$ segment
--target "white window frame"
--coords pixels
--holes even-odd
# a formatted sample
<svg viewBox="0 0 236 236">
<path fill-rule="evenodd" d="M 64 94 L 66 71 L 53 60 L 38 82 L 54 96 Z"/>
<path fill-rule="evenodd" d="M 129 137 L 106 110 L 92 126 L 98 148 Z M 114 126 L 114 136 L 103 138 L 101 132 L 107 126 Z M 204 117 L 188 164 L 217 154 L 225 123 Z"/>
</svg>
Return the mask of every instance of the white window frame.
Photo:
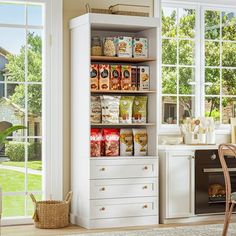
<svg viewBox="0 0 236 236">
<path fill-rule="evenodd" d="M 204 101 L 204 97 L 205 93 L 204 88 L 205 79 L 204 70 L 204 57 L 200 57 L 204 54 L 204 39 L 203 41 L 204 33 L 204 19 L 202 15 L 204 11 L 203 9 L 219 10 L 234 9 L 236 10 L 236 2 L 232 0 L 225 1 L 219 0 L 204 0 L 192 1 L 184 0 L 180 1 L 172 0 L 162 0 L 161 3 L 161 7 L 158 12 L 156 15 L 160 16 L 160 22 L 161 20 L 161 8 L 164 7 L 175 7 L 192 8 L 196 9 L 196 27 L 196 31 L 195 35 L 199 35 L 199 37 L 196 37 L 195 50 L 195 63 L 196 67 L 195 76 L 195 99 L 196 97 L 195 106 L 195 116 L 197 117 L 204 116 L 205 112 L 201 107 L 205 107 Z M 158 106 L 157 110 L 159 115 L 159 119 L 158 126 L 159 134 L 180 134 L 179 124 L 175 125 L 162 124 L 162 91 L 160 89 L 159 93 L 158 100 Z M 159 49 L 158 58 L 161 58 L 158 62 L 158 68 L 161 72 L 162 64 L 161 55 L 162 55 L 161 51 L 162 31 L 160 26 L 158 41 L 158 47 Z M 231 132 L 230 125 L 223 125 L 223 124 L 217 127 L 216 134 L 228 134 Z M 158 84 L 160 88 L 162 88 L 162 81 L 161 74 L 159 71 L 158 78 Z"/>
<path fill-rule="evenodd" d="M 45 33 L 43 51 L 43 68 L 45 68 L 43 75 L 45 81 L 42 88 L 44 92 L 43 103 L 43 116 L 42 118 L 44 122 L 42 129 L 43 144 L 42 154 L 43 158 L 43 167 L 42 184 L 43 198 L 47 199 L 51 198 L 61 200 L 63 199 L 63 79 L 62 46 L 63 40 L 62 42 L 63 12 L 63 0 L 32 0 L 28 1 L 16 0 L 0 0 L 3 2 L 11 2 L 20 3 L 24 2 L 31 3 L 40 3 L 44 4 L 46 10 L 45 13 L 45 18 L 44 27 Z M 30 217 L 14 217 L 4 218 L 0 221 L 2 225 L 11 225 L 33 223 L 31 215 Z"/>
</svg>

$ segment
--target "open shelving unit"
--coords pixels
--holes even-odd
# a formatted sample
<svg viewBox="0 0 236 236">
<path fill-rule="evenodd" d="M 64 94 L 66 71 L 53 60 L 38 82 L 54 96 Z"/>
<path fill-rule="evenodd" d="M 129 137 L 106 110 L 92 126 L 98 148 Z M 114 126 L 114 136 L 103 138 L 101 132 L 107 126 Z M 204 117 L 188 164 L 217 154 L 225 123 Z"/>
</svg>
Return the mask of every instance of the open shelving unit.
<svg viewBox="0 0 236 236">
<path fill-rule="evenodd" d="M 153 18 L 97 14 L 86 14 L 70 21 L 71 37 L 71 133 L 71 178 L 73 195 L 72 204 L 71 222 L 86 228 L 98 228 L 132 226 L 141 225 L 151 225 L 159 223 L 158 210 L 158 169 L 157 146 L 157 62 L 157 38 L 159 23 L 158 18 Z M 104 127 L 133 128 L 138 127 L 147 129 L 148 137 L 148 156 L 106 157 L 90 157 L 90 131 L 91 127 L 103 128 Z M 118 95 L 148 95 L 148 123 L 116 124 L 92 124 L 90 121 L 90 99 L 91 95 L 103 95 L 101 94 Z M 146 65 L 150 66 L 150 91 L 90 91 L 90 63 Z M 128 58 L 97 56 L 90 56 L 90 42 L 92 36 L 98 36 L 103 37 L 116 35 L 136 37 L 147 37 L 149 42 L 149 54 L 148 58 Z"/>
</svg>

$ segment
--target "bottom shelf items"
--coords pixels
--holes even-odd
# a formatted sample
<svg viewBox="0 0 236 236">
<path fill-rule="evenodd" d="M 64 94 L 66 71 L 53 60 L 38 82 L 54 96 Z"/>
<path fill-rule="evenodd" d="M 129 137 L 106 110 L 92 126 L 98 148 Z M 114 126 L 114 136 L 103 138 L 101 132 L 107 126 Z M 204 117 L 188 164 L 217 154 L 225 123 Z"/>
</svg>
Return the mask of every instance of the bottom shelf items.
<svg viewBox="0 0 236 236">
<path fill-rule="evenodd" d="M 105 128 L 101 129 L 93 128 L 92 127 L 90 137 L 90 153 L 91 157 L 110 156 L 148 156 L 148 134 L 146 128 L 124 128 L 120 129 L 114 128 Z"/>
</svg>

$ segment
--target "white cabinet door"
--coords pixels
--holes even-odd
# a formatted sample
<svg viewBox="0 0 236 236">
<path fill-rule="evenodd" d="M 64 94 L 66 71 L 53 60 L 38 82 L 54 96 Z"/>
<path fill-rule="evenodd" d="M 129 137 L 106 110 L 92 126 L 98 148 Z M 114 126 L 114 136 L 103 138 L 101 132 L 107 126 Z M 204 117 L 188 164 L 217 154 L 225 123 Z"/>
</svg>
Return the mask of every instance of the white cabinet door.
<svg viewBox="0 0 236 236">
<path fill-rule="evenodd" d="M 166 174 L 167 186 L 167 193 L 166 198 L 167 206 L 167 210 L 166 214 L 167 218 L 189 217 L 189 216 L 193 215 L 194 193 L 194 178 L 193 180 L 194 172 L 194 165 L 193 152 L 189 151 L 182 151 L 178 152 L 169 152 L 167 156 L 167 167 L 166 165 L 167 170 Z"/>
</svg>

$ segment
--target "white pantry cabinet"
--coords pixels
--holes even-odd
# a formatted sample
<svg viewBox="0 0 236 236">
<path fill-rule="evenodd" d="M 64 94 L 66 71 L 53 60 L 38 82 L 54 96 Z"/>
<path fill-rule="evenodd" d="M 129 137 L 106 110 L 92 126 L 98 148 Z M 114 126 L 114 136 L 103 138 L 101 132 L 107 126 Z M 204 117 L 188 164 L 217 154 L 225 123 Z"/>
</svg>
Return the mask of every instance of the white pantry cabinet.
<svg viewBox="0 0 236 236">
<path fill-rule="evenodd" d="M 125 16 L 98 14 L 86 14 L 70 20 L 71 40 L 71 182 L 73 194 L 71 209 L 71 222 L 89 229 L 99 228 L 150 225 L 159 224 L 158 204 L 159 205 L 157 144 L 157 77 L 160 72 L 157 68 L 158 43 L 159 19 L 155 18 Z M 147 95 L 148 99 L 148 122 L 136 124 L 92 124 L 90 120 L 90 101 L 91 95 L 101 95 L 106 94 L 110 95 L 114 94 L 141 95 Z M 148 156 L 110 157 L 90 157 L 90 129 L 95 127 L 100 128 L 108 127 L 115 128 L 146 128 L 148 135 Z M 91 63 L 102 64 L 146 65 L 150 67 L 150 91 L 90 91 L 90 67 Z M 90 56 L 91 40 L 91 36 L 97 36 L 104 37 L 117 35 L 135 37 L 147 37 L 149 42 L 149 53 L 148 58 L 127 58 L 96 56 Z"/>
<path fill-rule="evenodd" d="M 170 151 L 159 151 L 160 163 L 160 173 L 161 203 L 162 207 L 161 214 L 162 221 L 169 218 L 178 218 L 189 217 L 194 214 L 194 151 L 190 150 L 185 150 L 179 151 L 174 150 Z"/>
</svg>

